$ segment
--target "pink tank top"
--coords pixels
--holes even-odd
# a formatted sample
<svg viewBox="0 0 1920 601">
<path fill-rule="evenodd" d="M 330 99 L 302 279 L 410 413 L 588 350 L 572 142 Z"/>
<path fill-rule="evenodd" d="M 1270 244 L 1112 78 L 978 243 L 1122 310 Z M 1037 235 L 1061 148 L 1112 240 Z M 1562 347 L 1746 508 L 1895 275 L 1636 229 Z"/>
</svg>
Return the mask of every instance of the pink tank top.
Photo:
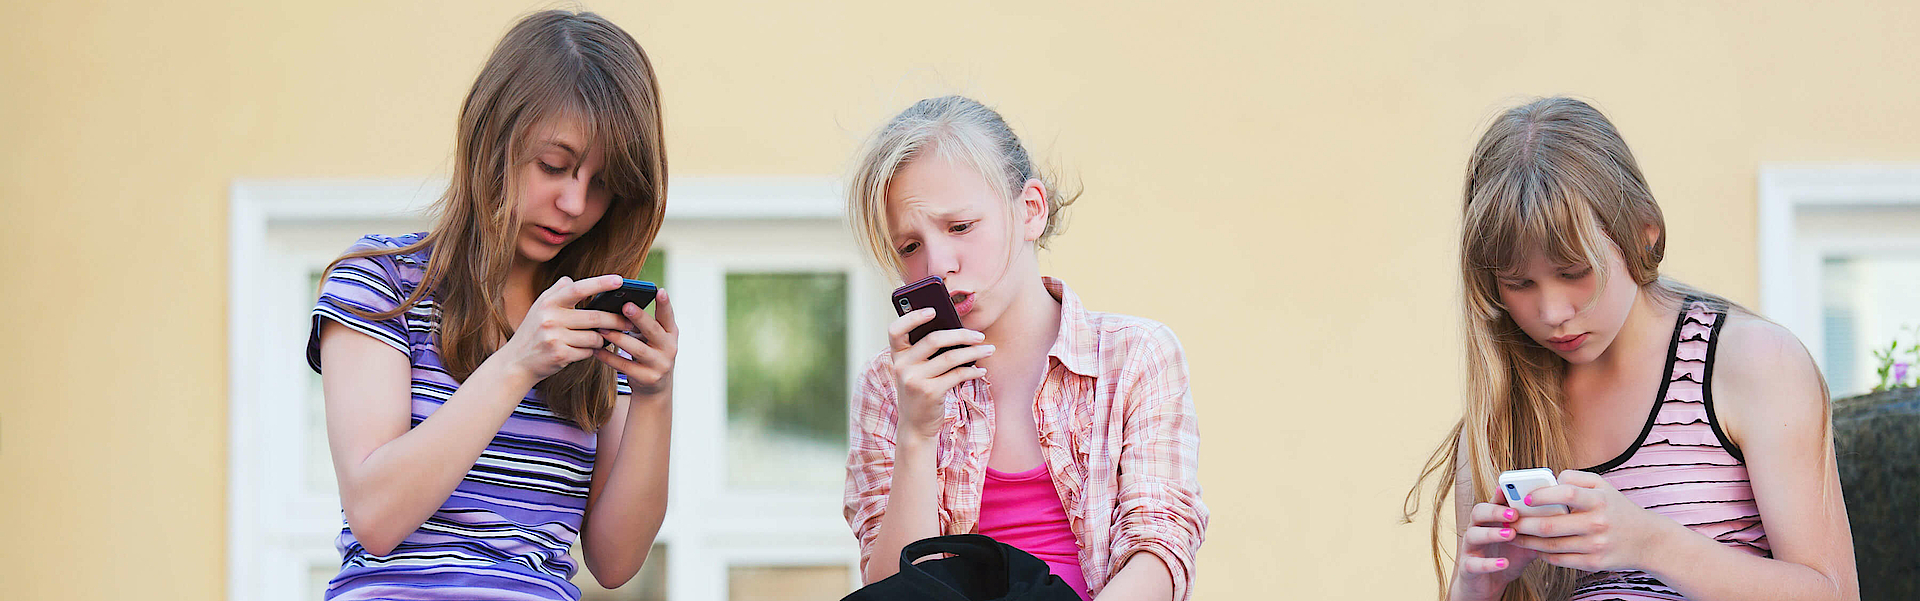
<svg viewBox="0 0 1920 601">
<path fill-rule="evenodd" d="M 1711 382 L 1716 336 L 1727 318 L 1724 309 L 1691 299 L 1684 305 L 1673 336 L 1666 368 L 1667 377 L 1638 442 L 1607 463 L 1583 470 L 1599 474 L 1635 504 L 1676 521 L 1719 543 L 1757 556 L 1770 557 L 1770 549 L 1740 449 L 1723 432 L 1714 414 Z M 1683 596 L 1646 573 L 1635 571 L 1585 573 L 1569 601 L 1606 600 L 1685 600 Z"/>
<path fill-rule="evenodd" d="M 1084 600 L 1090 599 L 1087 583 L 1079 562 L 1079 547 L 1044 462 L 1037 467 L 1020 473 L 1009 473 L 987 468 L 982 495 L 977 532 L 1027 552 L 1042 560 Z"/>
</svg>

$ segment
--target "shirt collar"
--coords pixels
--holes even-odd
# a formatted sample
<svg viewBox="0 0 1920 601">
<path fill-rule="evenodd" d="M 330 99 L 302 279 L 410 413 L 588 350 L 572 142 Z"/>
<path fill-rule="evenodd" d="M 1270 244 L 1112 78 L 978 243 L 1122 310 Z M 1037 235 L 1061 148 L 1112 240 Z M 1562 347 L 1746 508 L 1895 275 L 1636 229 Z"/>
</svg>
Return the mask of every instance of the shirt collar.
<svg viewBox="0 0 1920 601">
<path fill-rule="evenodd" d="M 1059 279 L 1043 276 L 1043 286 L 1061 305 L 1058 333 L 1048 355 L 1059 360 L 1069 371 L 1085 377 L 1098 377 L 1098 333 L 1095 315 L 1085 309 L 1077 296 Z"/>
</svg>

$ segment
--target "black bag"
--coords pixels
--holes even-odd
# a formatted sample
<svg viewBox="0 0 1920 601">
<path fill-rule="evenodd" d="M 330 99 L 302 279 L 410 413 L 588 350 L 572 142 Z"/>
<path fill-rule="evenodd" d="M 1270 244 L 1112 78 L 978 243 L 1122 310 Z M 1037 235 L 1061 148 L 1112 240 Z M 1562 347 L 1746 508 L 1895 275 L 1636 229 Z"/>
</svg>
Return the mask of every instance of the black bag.
<svg viewBox="0 0 1920 601">
<path fill-rule="evenodd" d="M 1059 577 L 1050 573 L 1047 564 L 1027 552 L 980 534 L 960 534 L 923 539 L 909 544 L 902 550 L 899 573 L 861 588 L 841 601 L 1080 601 L 1078 594 Z M 943 552 L 954 556 L 913 564 L 913 559 Z"/>
</svg>

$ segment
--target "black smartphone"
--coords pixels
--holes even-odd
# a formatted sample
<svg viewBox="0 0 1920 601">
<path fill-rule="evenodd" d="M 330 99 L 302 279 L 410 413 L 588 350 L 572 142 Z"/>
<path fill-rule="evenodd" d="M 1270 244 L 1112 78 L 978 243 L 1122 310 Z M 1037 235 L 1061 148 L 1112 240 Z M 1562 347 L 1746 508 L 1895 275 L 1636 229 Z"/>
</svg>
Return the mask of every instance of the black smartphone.
<svg viewBox="0 0 1920 601">
<path fill-rule="evenodd" d="M 651 282 L 624 278 L 620 288 L 597 294 L 579 304 L 577 308 L 603 311 L 621 315 L 623 305 L 630 302 L 642 309 L 646 309 L 657 295 L 657 286 Z"/>
<path fill-rule="evenodd" d="M 908 344 L 915 344 L 927 335 L 935 331 L 964 328 L 942 278 L 936 275 L 897 288 L 892 294 L 892 303 L 899 316 L 922 308 L 931 307 L 936 311 L 933 319 L 911 330 L 908 335 Z M 935 356 L 954 349 L 962 348 L 966 345 L 944 347 L 932 355 Z M 972 361 L 964 366 L 975 366 Z"/>
</svg>

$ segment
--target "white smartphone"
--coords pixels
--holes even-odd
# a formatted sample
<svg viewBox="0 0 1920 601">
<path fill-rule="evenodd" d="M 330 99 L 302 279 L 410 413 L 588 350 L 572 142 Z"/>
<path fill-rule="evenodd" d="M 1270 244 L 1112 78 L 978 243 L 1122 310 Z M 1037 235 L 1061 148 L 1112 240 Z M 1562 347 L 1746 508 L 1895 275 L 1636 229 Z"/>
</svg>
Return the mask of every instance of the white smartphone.
<svg viewBox="0 0 1920 601">
<path fill-rule="evenodd" d="M 1498 483 L 1507 505 L 1516 509 L 1521 516 L 1530 517 L 1542 517 L 1569 513 L 1569 509 L 1563 504 L 1529 505 L 1525 502 L 1527 495 L 1538 489 L 1557 485 L 1557 480 L 1552 470 L 1547 468 L 1534 468 L 1530 469 L 1504 471 L 1499 477 Z"/>
</svg>

